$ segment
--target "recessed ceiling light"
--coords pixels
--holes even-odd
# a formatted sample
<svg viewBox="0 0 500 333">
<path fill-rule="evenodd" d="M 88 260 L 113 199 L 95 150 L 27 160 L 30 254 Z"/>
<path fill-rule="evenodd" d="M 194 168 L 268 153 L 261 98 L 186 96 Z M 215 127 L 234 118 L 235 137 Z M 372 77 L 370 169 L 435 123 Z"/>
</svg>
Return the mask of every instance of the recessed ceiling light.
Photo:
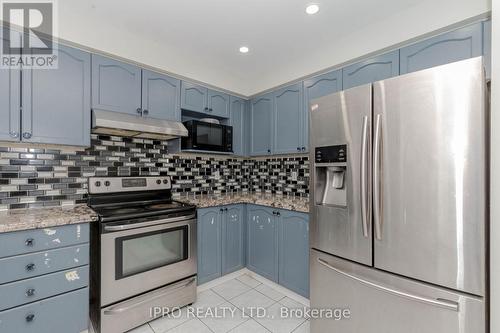
<svg viewBox="0 0 500 333">
<path fill-rule="evenodd" d="M 316 4 L 311 4 L 306 7 L 306 13 L 310 15 L 316 14 L 319 10 L 319 6 Z"/>
<path fill-rule="evenodd" d="M 243 46 L 239 48 L 239 52 L 242 53 L 247 53 L 249 52 L 249 48 L 247 46 Z"/>
</svg>

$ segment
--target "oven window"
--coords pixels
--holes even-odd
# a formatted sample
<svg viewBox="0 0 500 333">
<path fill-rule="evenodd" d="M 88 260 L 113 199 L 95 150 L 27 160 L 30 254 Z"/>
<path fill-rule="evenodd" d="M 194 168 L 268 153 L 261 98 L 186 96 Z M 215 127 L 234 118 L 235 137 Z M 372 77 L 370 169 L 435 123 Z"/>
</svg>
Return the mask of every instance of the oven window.
<svg viewBox="0 0 500 333">
<path fill-rule="evenodd" d="M 173 228 L 117 238 L 115 241 L 116 251 L 116 280 L 175 263 L 184 260 L 188 259 L 188 226 Z"/>
<path fill-rule="evenodd" d="M 205 124 L 201 123 L 197 125 L 197 144 L 199 145 L 222 146 L 222 126 L 212 126 L 209 124 Z"/>
</svg>

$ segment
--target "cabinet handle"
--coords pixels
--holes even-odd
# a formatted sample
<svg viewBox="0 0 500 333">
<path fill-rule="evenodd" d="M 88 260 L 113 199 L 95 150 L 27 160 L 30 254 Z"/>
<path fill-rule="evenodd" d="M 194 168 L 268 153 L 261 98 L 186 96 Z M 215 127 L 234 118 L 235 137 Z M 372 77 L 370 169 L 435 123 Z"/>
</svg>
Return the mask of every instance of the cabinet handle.
<svg viewBox="0 0 500 333">
<path fill-rule="evenodd" d="M 205 106 L 204 111 L 209 111 L 209 109 L 210 108 L 206 107 Z"/>
<path fill-rule="evenodd" d="M 24 132 L 23 134 L 23 138 L 26 139 L 30 139 L 32 136 L 32 134 L 28 132 Z"/>
<path fill-rule="evenodd" d="M 142 111 L 143 112 L 141 108 L 137 108 L 136 111 L 137 113 L 142 115 Z"/>
<path fill-rule="evenodd" d="M 297 147 L 297 151 L 300 151 L 302 149 L 299 147 Z"/>
<path fill-rule="evenodd" d="M 26 271 L 30 272 L 34 270 L 36 266 L 34 263 L 29 263 L 31 264 L 26 265 Z"/>
<path fill-rule="evenodd" d="M 209 111 L 212 112 L 214 110 L 211 108 L 209 108 Z"/>
<path fill-rule="evenodd" d="M 220 212 L 223 212 L 225 210 L 222 208 L 220 208 Z"/>
<path fill-rule="evenodd" d="M 28 238 L 27 240 L 26 238 L 25 244 L 26 246 L 31 247 L 34 245 L 34 239 L 32 238 Z"/>
<path fill-rule="evenodd" d="M 149 111 L 146 109 L 147 110 L 143 110 L 142 112 L 144 115 L 148 115 Z"/>
<path fill-rule="evenodd" d="M 228 208 L 224 208 L 224 211 L 227 212 L 228 210 Z"/>
<path fill-rule="evenodd" d="M 302 147 L 302 151 L 305 151 L 307 149 L 304 147 Z"/>
<path fill-rule="evenodd" d="M 19 133 L 14 131 L 12 131 L 9 133 L 11 137 L 16 138 L 20 137 L 19 136 Z"/>
<path fill-rule="evenodd" d="M 27 297 L 31 297 L 35 295 L 35 289 L 31 288 L 26 291 L 26 295 Z"/>
<path fill-rule="evenodd" d="M 29 314 L 25 317 L 26 321 L 27 322 L 32 322 L 35 318 L 35 314 Z"/>
<path fill-rule="evenodd" d="M 280 216 L 281 215 L 279 211 L 275 213 L 277 214 L 275 215 Z"/>
<path fill-rule="evenodd" d="M 269 149 L 266 151 L 269 153 L 271 153 L 271 150 Z"/>
</svg>

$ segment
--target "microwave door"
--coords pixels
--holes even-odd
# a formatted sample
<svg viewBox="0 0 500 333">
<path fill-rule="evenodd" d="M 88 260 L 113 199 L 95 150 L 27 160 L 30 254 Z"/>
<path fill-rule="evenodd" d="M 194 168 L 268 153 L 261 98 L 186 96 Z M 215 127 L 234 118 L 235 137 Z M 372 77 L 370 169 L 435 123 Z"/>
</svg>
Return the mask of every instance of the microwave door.
<svg viewBox="0 0 500 333">
<path fill-rule="evenodd" d="M 221 125 L 208 123 L 199 122 L 195 125 L 196 127 L 196 145 L 197 149 L 210 150 L 216 151 L 221 149 L 222 145 L 222 133 L 223 129 Z"/>
</svg>

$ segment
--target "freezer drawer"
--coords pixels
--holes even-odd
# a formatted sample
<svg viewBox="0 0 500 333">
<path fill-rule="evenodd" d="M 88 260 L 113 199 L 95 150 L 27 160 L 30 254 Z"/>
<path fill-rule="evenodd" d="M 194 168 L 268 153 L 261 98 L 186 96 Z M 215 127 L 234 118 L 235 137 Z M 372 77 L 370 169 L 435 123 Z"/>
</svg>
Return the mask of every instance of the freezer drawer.
<svg viewBox="0 0 500 333">
<path fill-rule="evenodd" d="M 313 250 L 311 250 L 311 308 L 330 308 L 349 309 L 351 314 L 349 319 L 336 320 L 332 319 L 311 319 L 311 333 L 335 332 L 342 333 L 437 333 L 486 333 L 485 302 L 482 298 L 456 293 L 443 289 L 410 280 L 360 265 Z"/>
</svg>

